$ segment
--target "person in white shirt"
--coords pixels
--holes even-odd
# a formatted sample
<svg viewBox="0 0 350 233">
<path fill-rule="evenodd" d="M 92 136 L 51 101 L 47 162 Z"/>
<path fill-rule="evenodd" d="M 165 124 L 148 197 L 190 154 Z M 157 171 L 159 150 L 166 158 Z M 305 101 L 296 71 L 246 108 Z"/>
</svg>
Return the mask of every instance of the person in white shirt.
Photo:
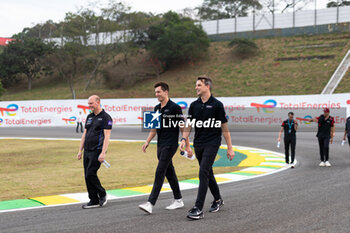
<svg viewBox="0 0 350 233">
<path fill-rule="evenodd" d="M 79 114 L 77 118 L 77 122 L 76 133 L 80 132 L 79 131 L 79 127 L 80 125 L 81 133 L 83 133 L 82 116 L 83 117 L 81 112 L 79 112 Z"/>
</svg>

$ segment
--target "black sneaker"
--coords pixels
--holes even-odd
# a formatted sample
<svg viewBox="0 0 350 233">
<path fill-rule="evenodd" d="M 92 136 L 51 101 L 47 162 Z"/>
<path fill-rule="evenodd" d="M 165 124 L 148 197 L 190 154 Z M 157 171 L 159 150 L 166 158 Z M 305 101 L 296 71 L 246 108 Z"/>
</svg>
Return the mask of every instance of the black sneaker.
<svg viewBox="0 0 350 233">
<path fill-rule="evenodd" d="M 193 208 L 189 210 L 187 217 L 188 218 L 195 220 L 198 220 L 203 218 L 204 216 L 203 212 L 197 207 L 195 205 Z"/>
<path fill-rule="evenodd" d="M 91 202 L 87 202 L 89 203 L 83 205 L 82 208 L 85 209 L 95 208 L 100 207 L 99 203 L 94 203 L 90 201 Z"/>
<path fill-rule="evenodd" d="M 224 201 L 221 199 L 220 199 L 216 201 L 214 201 L 212 202 L 212 206 L 210 207 L 209 212 L 217 212 L 221 209 L 219 208 L 222 208 L 224 204 Z"/>
<path fill-rule="evenodd" d="M 107 200 L 106 195 L 105 196 L 100 198 L 99 203 L 99 204 L 101 207 L 106 205 L 107 204 Z"/>
</svg>

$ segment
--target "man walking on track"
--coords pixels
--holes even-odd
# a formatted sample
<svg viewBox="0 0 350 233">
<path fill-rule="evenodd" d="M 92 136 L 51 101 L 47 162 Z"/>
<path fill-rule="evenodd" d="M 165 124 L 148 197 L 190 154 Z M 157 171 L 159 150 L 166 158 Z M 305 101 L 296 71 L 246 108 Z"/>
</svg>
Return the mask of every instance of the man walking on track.
<svg viewBox="0 0 350 233">
<path fill-rule="evenodd" d="M 317 135 L 319 144 L 320 156 L 321 161 L 319 165 L 321 167 L 329 167 L 332 165 L 329 161 L 329 143 L 333 144 L 333 138 L 335 134 L 334 119 L 330 114 L 330 110 L 327 108 L 324 109 L 324 114 L 323 114 L 318 117 L 308 120 L 311 122 L 317 122 L 318 124 L 318 130 Z"/>
<path fill-rule="evenodd" d="M 138 206 L 139 208 L 147 213 L 151 214 L 160 192 L 165 178 L 166 177 L 170 185 L 173 192 L 174 200 L 166 209 L 171 210 L 181 208 L 184 206 L 176 173 L 172 161 L 172 159 L 178 148 L 179 126 L 173 126 L 166 128 L 161 124 L 161 129 L 151 129 L 148 137 L 145 143 L 142 147 L 143 152 L 145 152 L 151 141 L 157 133 L 157 149 L 158 165 L 156 170 L 153 188 L 147 202 Z M 166 119 L 175 123 L 183 120 L 181 107 L 169 99 L 169 87 L 165 82 L 160 82 L 154 85 L 156 97 L 160 103 L 153 109 L 161 115 L 161 119 Z M 192 155 L 192 151 L 190 148 L 189 140 L 187 140 L 188 153 Z"/>
<path fill-rule="evenodd" d="M 110 137 L 113 121 L 109 114 L 108 114 L 101 108 L 99 96 L 94 95 L 88 98 L 88 104 L 92 113 L 87 116 L 84 132 L 82 136 L 79 151 L 77 156 L 79 161 L 82 157 L 82 150 L 84 150 L 84 168 L 85 180 L 90 201 L 82 206 L 83 209 L 95 208 L 104 206 L 107 202 L 106 193 L 105 189 L 103 188 L 97 175 L 97 172 L 100 167 L 102 162 L 104 162 L 110 139 Z"/>
<path fill-rule="evenodd" d="M 189 124 L 186 126 L 180 146 L 180 150 L 183 151 L 185 147 L 185 143 L 189 136 L 192 127 L 195 127 L 194 145 L 195 153 L 199 163 L 199 185 L 197 197 L 194 207 L 189 210 L 187 217 L 194 220 L 201 219 L 204 217 L 202 209 L 203 209 L 204 204 L 208 186 L 214 198 L 209 212 L 217 212 L 225 204 L 220 194 L 219 188 L 214 176 L 212 166 L 214 162 L 221 143 L 221 133 L 224 137 L 227 145 L 227 156 L 231 161 L 234 156 L 234 152 L 232 148 L 231 139 L 227 124 L 227 120 L 223 104 L 218 100 L 212 96 L 211 92 L 212 86 L 212 80 L 206 76 L 197 77 L 196 87 L 195 87 L 197 95 L 199 98 L 190 105 L 187 120 L 195 121 L 194 125 Z"/>
<path fill-rule="evenodd" d="M 284 138 L 285 154 L 285 158 L 286 164 L 292 168 L 294 168 L 295 151 L 296 141 L 296 132 L 298 127 L 298 123 L 294 120 L 294 113 L 289 111 L 288 115 L 288 119 L 282 122 L 281 129 L 278 136 L 278 142 L 280 142 L 282 132 L 284 131 Z M 291 159 L 289 162 L 289 147 L 291 147 Z"/>
<path fill-rule="evenodd" d="M 350 117 L 349 117 L 346 119 L 345 128 L 344 134 L 343 141 L 346 141 L 346 137 L 347 137 L 349 145 L 350 147 Z"/>
</svg>

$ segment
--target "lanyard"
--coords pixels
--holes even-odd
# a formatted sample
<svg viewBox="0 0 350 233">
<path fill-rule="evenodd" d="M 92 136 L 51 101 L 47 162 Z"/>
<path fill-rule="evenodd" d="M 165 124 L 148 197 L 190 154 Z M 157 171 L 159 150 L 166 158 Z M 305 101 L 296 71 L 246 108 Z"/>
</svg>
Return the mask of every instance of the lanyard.
<svg viewBox="0 0 350 233">
<path fill-rule="evenodd" d="M 289 118 L 288 121 L 289 131 L 287 132 L 291 133 L 292 129 L 291 131 L 292 128 L 293 122 L 293 119 L 290 124 Z"/>
</svg>

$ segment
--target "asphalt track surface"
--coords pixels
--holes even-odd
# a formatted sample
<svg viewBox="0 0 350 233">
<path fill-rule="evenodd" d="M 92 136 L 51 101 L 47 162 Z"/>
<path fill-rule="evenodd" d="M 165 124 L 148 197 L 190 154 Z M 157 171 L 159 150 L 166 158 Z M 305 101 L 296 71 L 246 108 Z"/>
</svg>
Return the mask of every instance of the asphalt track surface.
<svg viewBox="0 0 350 233">
<path fill-rule="evenodd" d="M 152 215 L 146 215 L 138 209 L 138 205 L 148 200 L 146 196 L 109 201 L 106 207 L 88 210 L 83 210 L 80 205 L 72 205 L 29 210 L 5 213 L 0 214 L 0 232 L 168 232 L 285 232 L 350 232 L 350 150 L 348 145 L 342 147 L 340 144 L 343 132 L 338 130 L 334 144 L 330 147 L 330 161 L 333 166 L 329 168 L 318 167 L 319 159 L 318 145 L 314 132 L 298 132 L 297 137 L 297 147 L 296 151 L 298 162 L 297 168 L 255 179 L 220 185 L 221 193 L 226 205 L 217 213 L 209 213 L 208 209 L 213 198 L 208 190 L 207 198 L 204 209 L 204 219 L 197 221 L 193 221 L 186 219 L 187 210 L 191 208 L 195 201 L 197 190 L 187 190 L 182 192 L 185 208 L 172 211 L 168 211 L 163 208 L 173 199 L 171 193 L 161 194 Z M 283 148 L 276 149 L 276 142 L 277 132 L 252 132 L 232 132 L 232 140 L 234 145 L 254 147 L 283 152 Z M 0 137 L 20 136 L 27 137 L 78 137 L 73 128 L 0 128 Z M 147 133 L 142 133 L 139 128 L 124 127 L 113 129 L 112 138 L 117 139 L 145 139 Z"/>
</svg>

